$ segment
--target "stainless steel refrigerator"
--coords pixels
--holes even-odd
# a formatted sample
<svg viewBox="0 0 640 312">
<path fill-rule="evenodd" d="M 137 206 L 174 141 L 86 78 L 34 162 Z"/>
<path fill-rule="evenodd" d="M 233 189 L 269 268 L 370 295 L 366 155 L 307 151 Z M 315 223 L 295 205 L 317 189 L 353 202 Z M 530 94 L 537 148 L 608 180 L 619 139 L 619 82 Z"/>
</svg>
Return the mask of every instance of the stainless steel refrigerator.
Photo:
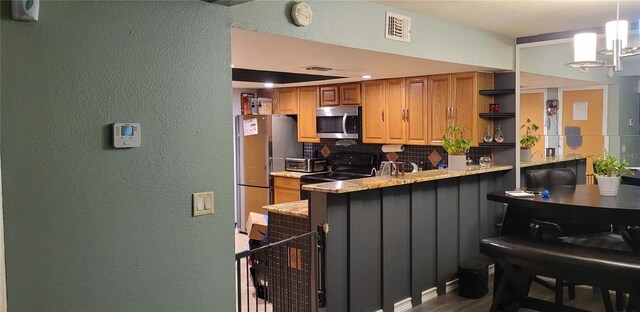
<svg viewBox="0 0 640 312">
<path fill-rule="evenodd" d="M 270 172 L 285 170 L 285 157 L 302 157 L 303 153 L 302 143 L 297 142 L 297 123 L 293 118 L 283 115 L 241 115 L 236 117 L 236 128 L 237 140 L 236 144 L 237 170 L 237 189 L 236 212 L 237 228 L 241 231 L 246 231 L 246 222 L 249 212 L 263 213 L 260 207 L 273 203 L 273 182 Z"/>
</svg>

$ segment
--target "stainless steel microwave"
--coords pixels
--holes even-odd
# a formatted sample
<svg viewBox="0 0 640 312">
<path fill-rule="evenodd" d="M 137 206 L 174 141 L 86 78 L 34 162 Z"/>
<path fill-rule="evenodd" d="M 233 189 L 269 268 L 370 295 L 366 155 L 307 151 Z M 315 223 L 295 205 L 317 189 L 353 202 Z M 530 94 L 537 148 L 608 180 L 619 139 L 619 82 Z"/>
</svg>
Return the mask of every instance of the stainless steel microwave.
<svg viewBox="0 0 640 312">
<path fill-rule="evenodd" d="M 357 106 L 337 106 L 335 107 L 322 107 L 316 109 L 316 124 L 317 136 L 320 138 L 347 139 L 358 139 L 361 132 L 362 123 L 361 116 L 361 107 Z"/>
</svg>

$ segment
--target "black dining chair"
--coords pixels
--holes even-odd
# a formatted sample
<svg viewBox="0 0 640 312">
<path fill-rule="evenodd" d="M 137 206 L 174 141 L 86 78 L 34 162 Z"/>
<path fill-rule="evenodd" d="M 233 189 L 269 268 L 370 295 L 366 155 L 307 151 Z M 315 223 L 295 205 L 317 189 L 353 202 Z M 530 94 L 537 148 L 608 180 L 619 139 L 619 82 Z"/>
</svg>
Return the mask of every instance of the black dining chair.
<svg viewBox="0 0 640 312">
<path fill-rule="evenodd" d="M 561 222 L 550 220 L 534 219 L 532 222 L 532 236 L 540 238 L 544 236 L 558 237 L 594 233 L 611 232 L 611 226 L 605 225 L 587 224 L 567 221 Z M 556 168 L 554 169 L 545 169 L 529 170 L 525 172 L 527 190 L 540 191 L 550 188 L 557 188 L 564 187 L 571 188 L 576 186 L 577 182 L 577 177 L 575 171 L 570 168 Z"/>
<path fill-rule="evenodd" d="M 531 229 L 530 236 L 538 238 L 543 238 L 555 240 L 578 245 L 632 252 L 630 247 L 620 235 L 613 233 L 613 229 L 612 225 L 602 224 L 593 224 L 565 221 L 538 219 L 531 220 Z M 529 170 L 525 172 L 527 190 L 540 191 L 550 188 L 575 187 L 577 183 L 577 177 L 575 171 L 570 168 L 557 168 L 553 169 L 545 169 Z M 575 299 L 575 285 L 559 280 L 553 285 L 536 277 L 534 280 L 540 284 L 556 292 L 557 300 L 562 300 L 563 288 L 567 285 L 570 299 Z M 616 303 L 618 310 L 622 309 L 624 298 L 621 293 L 616 293 Z"/>
</svg>

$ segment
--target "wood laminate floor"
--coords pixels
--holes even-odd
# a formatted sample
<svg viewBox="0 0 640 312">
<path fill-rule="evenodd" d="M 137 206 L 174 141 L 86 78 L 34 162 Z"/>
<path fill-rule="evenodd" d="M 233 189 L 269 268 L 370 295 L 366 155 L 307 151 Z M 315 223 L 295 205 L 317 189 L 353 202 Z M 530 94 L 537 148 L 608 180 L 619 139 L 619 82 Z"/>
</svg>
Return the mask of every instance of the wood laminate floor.
<svg viewBox="0 0 640 312">
<path fill-rule="evenodd" d="M 493 276 L 490 276 L 490 293 L 479 299 L 469 299 L 458 296 L 457 290 L 447 294 L 440 296 L 433 300 L 413 308 L 410 312 L 474 312 L 489 311 L 492 301 L 491 297 Z M 604 311 L 602 300 L 599 292 L 593 293 L 591 289 L 586 289 L 579 286 L 576 290 L 576 299 L 570 300 L 565 293 L 564 303 L 568 305 L 596 312 Z M 242 274 L 242 298 L 245 303 L 247 299 L 247 290 L 250 302 L 248 310 L 243 302 L 243 311 L 271 311 L 271 304 L 266 304 L 261 300 L 256 300 L 255 291 L 252 286 L 246 287 L 247 280 L 246 273 L 243 267 Z M 554 301 L 554 293 L 550 290 L 543 287 L 533 282 L 530 296 L 547 301 Z M 236 233 L 235 238 L 236 253 L 246 249 L 248 239 L 246 234 Z M 615 296 L 611 295 L 613 304 L 615 305 Z M 533 310 L 523 309 L 520 311 L 531 311 Z"/>
<path fill-rule="evenodd" d="M 425 303 L 410 310 L 412 312 L 467 312 L 489 311 L 492 303 L 492 286 L 490 288 L 489 293 L 482 298 L 478 299 L 469 299 L 458 296 L 457 290 L 444 295 L 440 296 L 433 300 Z M 580 287 L 576 287 L 576 299 L 572 300 L 568 298 L 566 288 L 565 291 L 564 304 L 595 312 L 605 311 L 600 292 L 593 293 L 591 288 L 587 289 Z M 554 298 L 554 292 L 533 282 L 529 296 L 548 301 L 553 302 Z M 615 310 L 615 297 L 612 293 L 611 298 Z M 490 286 L 494 277 L 490 276 Z M 522 309 L 519 311 L 534 311 L 527 309 Z"/>
</svg>

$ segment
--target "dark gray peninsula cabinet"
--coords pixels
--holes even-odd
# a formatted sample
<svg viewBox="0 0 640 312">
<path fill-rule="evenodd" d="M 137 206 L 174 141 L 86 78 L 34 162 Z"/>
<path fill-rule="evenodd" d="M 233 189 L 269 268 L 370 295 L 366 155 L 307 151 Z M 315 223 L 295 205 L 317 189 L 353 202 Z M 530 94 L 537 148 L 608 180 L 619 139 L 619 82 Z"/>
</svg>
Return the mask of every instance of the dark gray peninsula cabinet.
<svg viewBox="0 0 640 312">
<path fill-rule="evenodd" d="M 309 185 L 302 188 L 311 192 L 309 204 L 310 223 L 312 227 L 326 222 L 329 226 L 325 252 L 326 311 L 392 311 L 396 308 L 418 305 L 435 297 L 456 284 L 458 264 L 466 258 L 480 256 L 478 247 L 480 239 L 498 234 L 496 224 L 502 220 L 502 206 L 486 200 L 486 193 L 501 189 L 504 179 L 510 179 L 508 173 L 512 170 L 512 166 L 493 166 L 489 168 L 462 170 L 433 170 L 414 173 L 399 177 L 387 176 Z M 311 287 L 316 287 L 314 275 Z"/>
</svg>

